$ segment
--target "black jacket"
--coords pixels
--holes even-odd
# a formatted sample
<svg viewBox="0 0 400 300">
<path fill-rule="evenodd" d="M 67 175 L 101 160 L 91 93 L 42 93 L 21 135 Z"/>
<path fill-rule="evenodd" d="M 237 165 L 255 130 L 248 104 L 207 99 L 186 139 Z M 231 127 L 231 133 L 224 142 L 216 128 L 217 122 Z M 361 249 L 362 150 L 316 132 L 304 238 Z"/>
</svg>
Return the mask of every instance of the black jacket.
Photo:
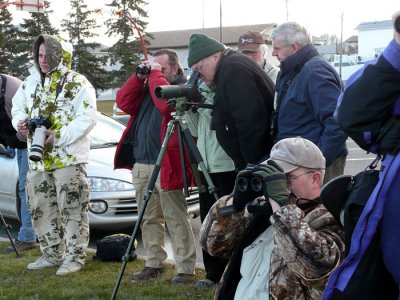
<svg viewBox="0 0 400 300">
<path fill-rule="evenodd" d="M 213 113 L 212 126 L 216 131 L 218 141 L 226 152 L 233 160 L 237 169 L 243 169 L 247 163 L 256 163 L 268 156 L 271 149 L 273 141 L 270 133 L 270 120 L 273 109 L 274 95 L 275 91 L 274 84 L 261 67 L 256 64 L 253 60 L 242 54 L 228 49 L 222 55 L 215 76 L 215 105 Z"/>
</svg>

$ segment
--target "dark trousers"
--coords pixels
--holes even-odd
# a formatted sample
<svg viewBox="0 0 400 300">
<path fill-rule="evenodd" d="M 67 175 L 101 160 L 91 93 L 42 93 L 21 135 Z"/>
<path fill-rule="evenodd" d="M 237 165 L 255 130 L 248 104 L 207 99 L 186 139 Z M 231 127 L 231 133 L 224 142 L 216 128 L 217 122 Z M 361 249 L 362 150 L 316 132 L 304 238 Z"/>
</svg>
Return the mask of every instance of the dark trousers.
<svg viewBox="0 0 400 300">
<path fill-rule="evenodd" d="M 211 256 L 207 252 L 203 250 L 203 261 L 205 268 L 206 274 L 206 278 L 214 282 L 214 283 L 218 283 L 224 271 L 227 264 L 228 260 L 217 257 Z M 229 194 L 233 192 L 236 175 L 237 174 L 234 170 L 230 172 L 212 173 L 211 172 L 210 176 L 214 185 L 217 189 L 217 193 L 219 197 Z M 206 192 L 199 194 L 200 209 L 200 213 L 201 223 L 205 219 L 212 205 L 216 202 L 215 198 L 211 193 Z M 206 186 L 206 182 L 202 172 L 200 172 L 200 176 L 202 181 Z"/>
</svg>

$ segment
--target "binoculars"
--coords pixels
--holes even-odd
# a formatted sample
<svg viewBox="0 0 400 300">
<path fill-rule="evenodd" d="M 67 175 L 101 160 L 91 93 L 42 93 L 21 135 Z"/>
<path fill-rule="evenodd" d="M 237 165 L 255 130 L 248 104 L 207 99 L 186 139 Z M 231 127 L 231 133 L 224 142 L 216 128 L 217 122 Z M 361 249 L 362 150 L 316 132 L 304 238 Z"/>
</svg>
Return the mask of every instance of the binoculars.
<svg viewBox="0 0 400 300">
<path fill-rule="evenodd" d="M 250 178 L 242 177 L 238 177 L 236 183 L 237 183 L 237 187 L 240 192 L 252 191 L 258 193 L 263 193 L 264 187 L 263 179 L 256 174 L 252 173 L 254 177 Z"/>
</svg>

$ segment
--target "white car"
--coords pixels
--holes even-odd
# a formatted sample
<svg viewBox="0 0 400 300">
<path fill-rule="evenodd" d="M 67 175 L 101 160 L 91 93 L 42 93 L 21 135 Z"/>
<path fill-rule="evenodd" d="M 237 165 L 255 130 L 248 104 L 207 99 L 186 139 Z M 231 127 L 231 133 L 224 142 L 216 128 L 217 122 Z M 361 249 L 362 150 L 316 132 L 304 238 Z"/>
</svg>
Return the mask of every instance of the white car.
<svg viewBox="0 0 400 300">
<path fill-rule="evenodd" d="M 92 229 L 111 230 L 126 228 L 134 225 L 138 217 L 138 210 L 135 198 L 135 190 L 132 181 L 131 172 L 126 169 L 122 169 L 114 170 L 114 156 L 117 144 L 125 128 L 125 126 L 105 115 L 98 113 L 97 123 L 95 127 L 91 132 L 91 143 L 90 160 L 87 166 L 87 170 L 90 193 L 89 216 L 89 224 Z M 12 158 L 0 154 L 0 210 L 4 217 L 15 219 L 19 219 L 20 204 L 20 200 L 18 196 L 18 168 L 16 156 Z M 187 199 L 189 214 L 195 217 L 199 215 L 199 206 L 198 195 L 196 189 L 191 189 L 190 195 Z"/>
<path fill-rule="evenodd" d="M 125 112 L 118 108 L 118 107 L 115 102 L 113 106 L 113 118 L 118 121 L 125 125 L 127 125 L 128 122 L 131 116 L 125 113 Z"/>
</svg>

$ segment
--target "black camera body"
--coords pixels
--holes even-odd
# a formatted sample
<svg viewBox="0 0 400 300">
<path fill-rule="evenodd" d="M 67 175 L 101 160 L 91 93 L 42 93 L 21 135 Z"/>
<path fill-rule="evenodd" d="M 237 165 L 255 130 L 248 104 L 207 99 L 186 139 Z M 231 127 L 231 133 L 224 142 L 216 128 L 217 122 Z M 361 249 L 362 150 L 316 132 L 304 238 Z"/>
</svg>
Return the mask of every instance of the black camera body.
<svg viewBox="0 0 400 300">
<path fill-rule="evenodd" d="M 39 116 L 35 118 L 30 119 L 28 123 L 28 127 L 31 133 L 33 133 L 33 137 L 31 147 L 29 153 L 29 159 L 36 162 L 40 161 L 43 157 L 44 143 L 46 139 L 46 131 L 51 125 L 50 119 Z"/>
<path fill-rule="evenodd" d="M 145 65 L 147 66 L 141 66 L 143 67 L 137 66 L 136 70 L 136 74 L 145 75 L 149 75 L 151 71 L 151 66 Z"/>
<path fill-rule="evenodd" d="M 33 133 L 36 129 L 37 127 L 42 126 L 49 128 L 51 125 L 50 119 L 40 116 L 39 117 L 31 118 L 28 123 L 28 127 L 30 132 Z"/>
</svg>

